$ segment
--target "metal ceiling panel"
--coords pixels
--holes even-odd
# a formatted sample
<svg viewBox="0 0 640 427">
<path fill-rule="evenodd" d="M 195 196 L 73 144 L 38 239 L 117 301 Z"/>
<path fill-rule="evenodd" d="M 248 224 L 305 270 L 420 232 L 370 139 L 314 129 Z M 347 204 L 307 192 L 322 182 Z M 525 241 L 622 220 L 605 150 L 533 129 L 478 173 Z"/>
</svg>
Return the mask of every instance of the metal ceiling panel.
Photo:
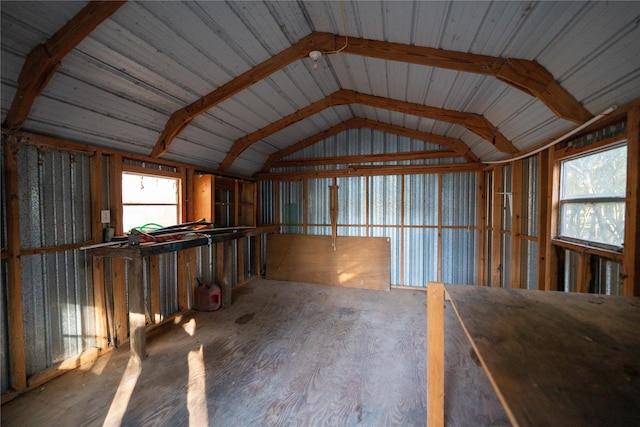
<svg viewBox="0 0 640 427">
<path fill-rule="evenodd" d="M 640 99 L 640 2 L 479 2 L 365 1 L 316 1 L 284 2 L 280 1 L 230 2 L 128 2 L 96 29 L 63 59 L 61 67 L 38 99 L 22 129 L 149 155 L 170 115 L 287 48 L 315 30 L 345 35 L 351 36 L 488 55 L 529 59 L 541 62 L 564 87 L 595 114 L 612 105 L 622 105 Z M 235 141 L 342 88 L 425 105 L 482 114 L 520 149 L 530 148 L 576 125 L 555 117 L 545 104 L 493 77 L 340 53 L 323 56 L 314 70 L 310 59 L 304 58 L 245 88 L 194 119 L 176 138 L 164 158 L 216 168 Z M 459 126 L 356 104 L 331 108 L 271 135 L 241 155 L 235 168 L 253 175 L 270 154 L 356 115 L 406 127 L 462 139 L 480 157 L 488 160 L 506 157 L 485 140 Z M 13 99 L 19 73 L 28 51 L 51 36 L 84 7 L 86 2 L 2 2 L 2 113 L 5 118 Z"/>
</svg>

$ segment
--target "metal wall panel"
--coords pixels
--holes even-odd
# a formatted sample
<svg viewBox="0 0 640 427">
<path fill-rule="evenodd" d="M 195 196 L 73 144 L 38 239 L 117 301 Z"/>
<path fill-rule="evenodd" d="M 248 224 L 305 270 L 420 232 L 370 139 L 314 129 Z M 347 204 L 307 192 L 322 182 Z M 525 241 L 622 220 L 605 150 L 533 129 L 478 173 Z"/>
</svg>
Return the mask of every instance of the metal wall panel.
<svg viewBox="0 0 640 427">
<path fill-rule="evenodd" d="M 405 225 L 426 226 L 434 226 L 438 225 L 438 216 L 439 194 L 438 188 L 439 184 L 438 174 L 431 174 L 427 175 L 408 175 L 404 177 L 405 183 L 404 217 Z"/>
<path fill-rule="evenodd" d="M 434 228 L 426 229 L 418 229 L 413 228 L 404 230 L 404 286 L 426 287 L 429 281 L 438 281 L 438 230 Z"/>
<path fill-rule="evenodd" d="M 91 239 L 91 206 L 90 185 L 91 181 L 90 156 L 53 150 L 47 150 L 27 145 L 21 145 L 18 152 L 21 243 L 23 249 L 44 247 L 84 242 Z"/>
<path fill-rule="evenodd" d="M 333 184 L 333 179 L 329 178 L 324 179 L 307 179 L 307 224 L 330 224 L 331 222 L 329 212 L 329 186 Z M 340 204 L 337 209 L 340 210 Z"/>
<path fill-rule="evenodd" d="M 447 226 L 477 226 L 477 180 L 478 174 L 475 172 L 464 172 L 462 173 L 447 173 L 442 175 L 442 225 Z"/>
<path fill-rule="evenodd" d="M 338 192 L 338 224 L 344 224 L 357 225 L 366 224 L 366 193 L 367 177 L 344 177 L 342 178 L 337 178 Z"/>
<path fill-rule="evenodd" d="M 295 224 L 303 224 L 303 201 L 302 181 L 286 181 L 279 183 L 280 187 L 280 223 L 288 225 Z M 294 231 L 286 231 L 290 233 Z"/>
<path fill-rule="evenodd" d="M 67 251 L 21 257 L 23 313 L 25 338 L 25 352 L 27 375 L 32 375 L 51 366 L 55 363 L 76 355 L 96 345 L 92 266 L 91 260 L 82 250 Z"/>
<path fill-rule="evenodd" d="M 477 284 L 476 268 L 477 250 L 477 231 L 473 229 L 445 229 L 442 230 L 442 281 L 446 283 L 453 283 L 475 285 Z"/>
<path fill-rule="evenodd" d="M 400 227 L 371 227 L 369 234 L 372 237 L 386 237 L 390 239 L 391 266 L 390 271 L 391 269 L 390 285 L 400 285 L 401 282 L 400 277 L 400 271 L 401 251 L 400 253 L 402 235 Z"/>
<path fill-rule="evenodd" d="M 275 185 L 274 181 L 259 181 L 260 189 L 260 201 L 261 219 L 261 223 L 267 225 L 276 223 L 275 212 Z"/>
<path fill-rule="evenodd" d="M 522 287 L 532 290 L 537 290 L 538 266 L 538 242 L 523 240 L 521 242 L 521 259 L 520 263 Z"/>
<path fill-rule="evenodd" d="M 401 224 L 402 201 L 402 185 L 401 176 L 375 176 L 370 178 L 369 197 L 369 223 L 372 225 L 397 225 Z"/>
</svg>

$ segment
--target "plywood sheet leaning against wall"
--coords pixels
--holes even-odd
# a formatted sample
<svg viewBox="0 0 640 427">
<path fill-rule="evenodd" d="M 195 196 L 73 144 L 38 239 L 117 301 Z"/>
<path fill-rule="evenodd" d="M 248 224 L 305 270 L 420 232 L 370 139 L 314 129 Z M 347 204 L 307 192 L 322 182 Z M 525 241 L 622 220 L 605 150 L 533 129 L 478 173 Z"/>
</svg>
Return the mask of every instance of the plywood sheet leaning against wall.
<svg viewBox="0 0 640 427">
<path fill-rule="evenodd" d="M 321 236 L 273 234 L 267 236 L 266 279 L 342 286 L 346 287 L 388 291 L 390 287 L 390 242 L 388 238 L 380 237 L 365 237 L 337 236 L 336 241 L 336 250 L 333 249 L 331 236 Z"/>
</svg>

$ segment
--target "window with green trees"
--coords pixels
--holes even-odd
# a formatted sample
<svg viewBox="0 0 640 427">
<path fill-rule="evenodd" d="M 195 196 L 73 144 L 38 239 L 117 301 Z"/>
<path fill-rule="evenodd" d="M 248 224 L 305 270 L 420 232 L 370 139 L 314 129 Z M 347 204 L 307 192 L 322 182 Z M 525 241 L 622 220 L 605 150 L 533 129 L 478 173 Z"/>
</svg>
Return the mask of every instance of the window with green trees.
<svg viewBox="0 0 640 427">
<path fill-rule="evenodd" d="M 560 236 L 595 244 L 621 248 L 623 244 L 624 232 L 627 156 L 626 144 L 616 146 L 563 161 L 561 167 L 561 180 L 559 230 Z"/>
</svg>

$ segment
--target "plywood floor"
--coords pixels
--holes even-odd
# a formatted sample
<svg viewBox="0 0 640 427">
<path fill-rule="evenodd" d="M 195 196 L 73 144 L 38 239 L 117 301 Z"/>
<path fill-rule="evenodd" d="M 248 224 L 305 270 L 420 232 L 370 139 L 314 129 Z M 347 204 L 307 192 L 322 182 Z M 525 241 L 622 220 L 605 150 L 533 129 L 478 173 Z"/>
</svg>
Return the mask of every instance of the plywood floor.
<svg viewBox="0 0 640 427">
<path fill-rule="evenodd" d="M 232 308 L 210 313 L 196 313 L 150 337 L 147 346 L 148 356 L 140 366 L 128 363 L 128 350 L 125 346 L 2 406 L 2 425 L 87 425 L 255 426 L 266 425 L 334 425 L 409 426 L 426 424 L 426 337 L 425 292 L 406 290 L 381 292 L 284 282 L 256 280 L 235 289 Z"/>
</svg>

